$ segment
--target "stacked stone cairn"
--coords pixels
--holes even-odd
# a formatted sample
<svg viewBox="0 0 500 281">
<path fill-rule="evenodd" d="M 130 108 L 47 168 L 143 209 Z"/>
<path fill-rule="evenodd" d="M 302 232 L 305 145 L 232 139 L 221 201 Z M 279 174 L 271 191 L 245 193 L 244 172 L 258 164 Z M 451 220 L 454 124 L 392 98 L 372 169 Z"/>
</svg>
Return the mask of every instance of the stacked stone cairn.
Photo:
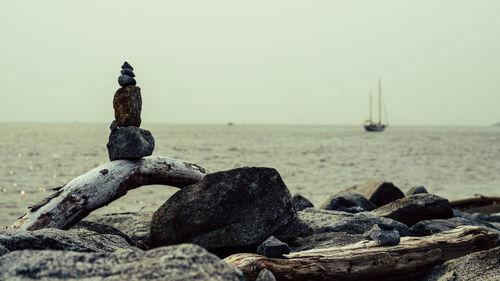
<svg viewBox="0 0 500 281">
<path fill-rule="evenodd" d="M 137 160 L 143 157 L 152 155 L 155 143 L 154 139 L 150 131 L 139 128 L 141 123 L 141 119 L 142 101 L 140 88 L 136 86 L 135 76 L 133 67 L 126 61 L 122 66 L 121 74 L 118 78 L 118 82 L 121 87 L 116 91 L 113 101 L 113 106 L 115 113 L 115 120 L 111 123 L 110 128 L 111 132 L 107 146 L 109 157 L 111 161 L 120 159 Z"/>
</svg>

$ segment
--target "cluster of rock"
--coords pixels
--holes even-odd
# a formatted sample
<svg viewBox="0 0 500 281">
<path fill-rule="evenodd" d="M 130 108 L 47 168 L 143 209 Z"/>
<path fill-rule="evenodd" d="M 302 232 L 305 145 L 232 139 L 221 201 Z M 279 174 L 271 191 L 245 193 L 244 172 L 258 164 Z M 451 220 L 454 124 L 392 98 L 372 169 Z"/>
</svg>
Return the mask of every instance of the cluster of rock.
<svg viewBox="0 0 500 281">
<path fill-rule="evenodd" d="M 367 240 L 374 240 L 382 246 L 397 246 L 401 237 L 430 235 L 449 230 L 462 225 L 476 225 L 500 234 L 500 215 L 469 214 L 451 208 L 448 200 L 429 193 L 423 188 L 418 188 L 405 195 L 400 189 L 390 183 L 382 181 L 371 181 L 346 189 L 327 199 L 321 208 L 315 208 L 303 195 L 292 196 L 276 170 L 271 168 L 252 168 L 246 167 L 206 175 L 201 181 L 180 190 L 171 197 L 154 213 L 128 213 L 112 214 L 95 219 L 96 222 L 81 222 L 67 231 L 51 229 L 33 231 L 13 230 L 0 230 L 0 280 L 25 280 L 49 278 L 60 280 L 90 279 L 105 275 L 108 280 L 246 280 L 242 272 L 220 259 L 234 253 L 251 252 L 277 259 L 286 258 L 286 254 L 315 249 L 344 246 Z M 436 280 L 451 273 L 458 280 L 479 279 L 500 274 L 500 268 L 493 266 L 500 263 L 500 246 L 493 249 L 453 260 L 424 269 L 416 280 Z M 275 280 L 271 270 L 262 270 L 256 280 Z M 493 265 L 483 270 L 477 269 L 482 263 Z M 463 265 L 476 266 L 475 270 L 465 271 Z"/>
<path fill-rule="evenodd" d="M 111 131 L 107 145 L 109 157 L 111 161 L 119 159 L 137 160 L 143 157 L 152 155 L 155 145 L 155 141 L 150 131 L 139 128 L 141 123 L 141 117 L 142 103 L 141 90 L 136 84 L 135 76 L 133 67 L 126 61 L 122 66 L 121 74 L 118 79 L 118 83 L 122 87 L 116 91 L 113 101 L 113 106 L 115 113 L 115 119 L 110 126 Z"/>
</svg>

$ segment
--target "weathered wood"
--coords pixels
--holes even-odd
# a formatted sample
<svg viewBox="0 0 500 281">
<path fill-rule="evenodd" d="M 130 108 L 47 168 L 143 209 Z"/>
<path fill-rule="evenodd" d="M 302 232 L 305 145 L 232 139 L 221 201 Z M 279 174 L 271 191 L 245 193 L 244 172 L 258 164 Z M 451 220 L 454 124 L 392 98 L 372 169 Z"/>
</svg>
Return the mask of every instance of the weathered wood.
<svg viewBox="0 0 500 281">
<path fill-rule="evenodd" d="M 145 185 L 157 184 L 166 185 L 182 188 L 197 182 L 208 172 L 198 165 L 170 158 L 155 156 L 149 156 L 136 161 L 118 160 L 106 163 L 74 179 L 50 196 L 30 208 L 28 212 L 14 223 L 11 228 L 30 230 L 49 228 L 68 229 L 86 216 L 92 211 L 108 204 L 124 195 L 130 190 Z"/>
<path fill-rule="evenodd" d="M 500 197 L 490 196 L 486 196 L 479 194 L 475 194 L 474 197 L 452 200 L 450 201 L 450 205 L 454 208 L 467 212 L 471 213 L 478 212 L 484 213 L 489 215 L 493 213 L 500 212 Z"/>
<path fill-rule="evenodd" d="M 499 235 L 475 226 L 465 226 L 450 231 L 424 237 L 403 237 L 397 246 L 379 246 L 379 242 L 369 241 L 364 241 L 344 247 L 333 247 L 322 249 L 316 249 L 293 253 L 285 255 L 283 259 L 269 258 L 255 254 L 236 254 L 223 259 L 228 263 L 242 270 L 248 280 L 254 280 L 259 272 L 264 268 L 270 270 L 278 280 L 406 280 L 422 273 L 436 263 L 468 254 L 472 252 L 495 247 Z"/>
</svg>

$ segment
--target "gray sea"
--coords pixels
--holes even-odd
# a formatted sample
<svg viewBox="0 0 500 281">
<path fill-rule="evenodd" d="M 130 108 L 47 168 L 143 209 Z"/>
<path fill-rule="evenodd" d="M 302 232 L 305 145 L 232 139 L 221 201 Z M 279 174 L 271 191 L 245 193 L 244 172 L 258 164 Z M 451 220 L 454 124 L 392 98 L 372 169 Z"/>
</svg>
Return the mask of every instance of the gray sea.
<svg viewBox="0 0 500 281">
<path fill-rule="evenodd" d="M 276 168 L 293 194 L 298 193 L 307 196 L 317 207 L 329 196 L 346 187 L 371 179 L 383 179 L 392 182 L 404 191 L 416 185 L 423 185 L 431 192 L 450 199 L 470 196 L 477 193 L 488 195 L 500 195 L 500 127 L 404 127 L 392 126 L 382 133 L 366 133 L 361 126 L 329 126 L 259 125 L 237 124 L 233 126 L 220 125 L 168 124 L 142 124 L 142 127 L 151 131 L 157 143 L 154 154 L 186 160 L 196 163 L 212 172 L 244 166 L 263 166 Z M 48 124 L 30 123 L 0 123 L 0 226 L 9 225 L 26 212 L 28 206 L 51 194 L 50 188 L 61 186 L 80 174 L 108 161 L 106 146 L 109 130 L 109 124 L 55 123 Z M 178 189 L 166 186 L 145 186 L 132 191 L 112 204 L 96 211 L 96 214 L 154 209 L 168 199 Z"/>
</svg>

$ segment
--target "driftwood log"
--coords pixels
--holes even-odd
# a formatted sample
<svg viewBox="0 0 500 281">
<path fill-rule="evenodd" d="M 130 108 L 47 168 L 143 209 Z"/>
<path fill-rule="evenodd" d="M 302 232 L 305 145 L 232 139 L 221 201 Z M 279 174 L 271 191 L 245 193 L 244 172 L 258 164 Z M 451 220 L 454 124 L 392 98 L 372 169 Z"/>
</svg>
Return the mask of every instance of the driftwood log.
<svg viewBox="0 0 500 281">
<path fill-rule="evenodd" d="M 461 199 L 451 200 L 450 203 L 451 207 L 467 212 L 471 213 L 478 212 L 490 215 L 493 213 L 500 212 L 500 197 L 489 196 L 485 196 L 480 194 L 475 194 L 474 197 Z"/>
<path fill-rule="evenodd" d="M 30 230 L 49 228 L 68 229 L 93 211 L 108 204 L 124 195 L 130 190 L 145 185 L 157 184 L 166 185 L 182 188 L 197 182 L 208 172 L 198 165 L 175 159 L 156 156 L 149 156 L 136 161 L 118 160 L 106 163 L 74 179 L 62 187 L 58 188 L 56 192 L 30 208 L 28 212 L 14 223 L 11 228 Z"/>
<path fill-rule="evenodd" d="M 265 268 L 271 271 L 275 276 L 277 280 L 407 280 L 423 273 L 436 263 L 465 255 L 475 251 L 492 248 L 497 244 L 498 235 L 475 226 L 463 226 L 450 231 L 424 237 L 403 237 L 397 246 L 380 246 L 378 242 L 370 241 L 364 241 L 344 247 L 333 247 L 322 249 L 316 249 L 293 253 L 286 255 L 282 259 L 270 258 L 256 254 L 245 253 L 232 255 L 223 260 L 242 270 L 248 280 L 255 280 L 259 272 Z"/>
</svg>

